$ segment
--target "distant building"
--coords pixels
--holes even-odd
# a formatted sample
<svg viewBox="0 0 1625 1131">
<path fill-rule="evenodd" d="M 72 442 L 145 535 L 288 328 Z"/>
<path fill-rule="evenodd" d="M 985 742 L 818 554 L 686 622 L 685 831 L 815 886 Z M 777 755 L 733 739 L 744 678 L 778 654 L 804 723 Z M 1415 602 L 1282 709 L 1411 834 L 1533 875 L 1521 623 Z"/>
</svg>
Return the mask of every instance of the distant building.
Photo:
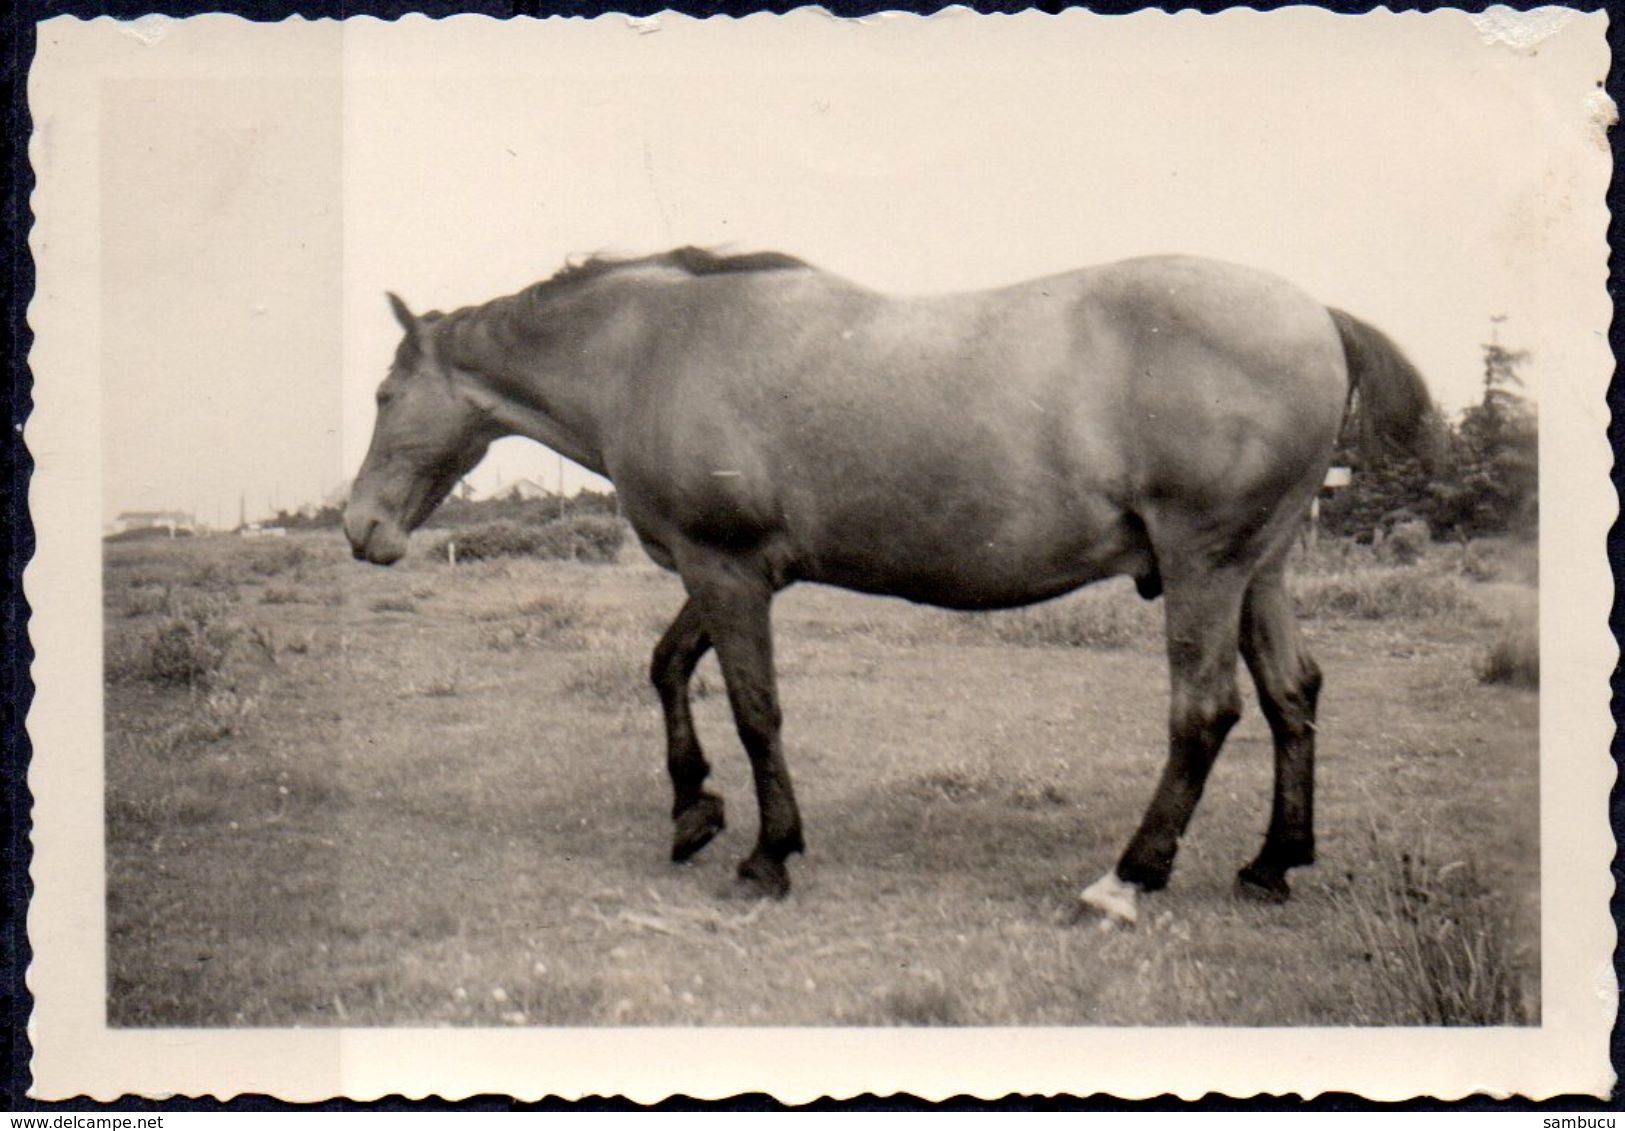
<svg viewBox="0 0 1625 1131">
<path fill-rule="evenodd" d="M 139 530 L 165 530 L 172 538 L 179 532 L 194 533 L 196 529 L 195 515 L 187 512 L 173 511 L 134 511 L 120 513 L 112 524 L 112 533 L 118 534 Z"/>
<path fill-rule="evenodd" d="M 522 478 L 508 483 L 500 483 L 488 492 L 477 493 L 475 501 L 502 501 L 548 499 L 556 497 L 555 492 L 533 479 Z"/>
</svg>

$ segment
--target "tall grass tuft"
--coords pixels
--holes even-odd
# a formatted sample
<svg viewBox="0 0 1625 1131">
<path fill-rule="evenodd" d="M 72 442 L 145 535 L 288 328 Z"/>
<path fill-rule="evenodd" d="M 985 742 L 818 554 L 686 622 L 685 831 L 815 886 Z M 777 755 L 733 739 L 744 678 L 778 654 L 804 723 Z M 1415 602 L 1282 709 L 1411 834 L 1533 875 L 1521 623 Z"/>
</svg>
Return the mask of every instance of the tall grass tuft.
<svg viewBox="0 0 1625 1131">
<path fill-rule="evenodd" d="M 1540 678 L 1540 658 L 1538 618 L 1532 611 L 1516 614 L 1501 623 L 1477 665 L 1476 672 L 1479 682 L 1538 689 Z"/>
<path fill-rule="evenodd" d="M 1504 897 L 1483 885 L 1471 861 L 1430 862 L 1424 854 L 1397 851 L 1374 835 L 1368 875 L 1343 898 L 1344 912 L 1371 973 L 1362 1004 L 1372 1023 L 1443 1026 L 1521 1025 L 1531 1023 L 1513 942 L 1512 918 Z"/>
<path fill-rule="evenodd" d="M 221 675 L 240 628 L 226 621 L 220 606 L 214 602 L 195 602 L 166 619 L 147 640 L 145 652 L 145 675 L 154 682 L 174 686 L 207 687 Z"/>
</svg>

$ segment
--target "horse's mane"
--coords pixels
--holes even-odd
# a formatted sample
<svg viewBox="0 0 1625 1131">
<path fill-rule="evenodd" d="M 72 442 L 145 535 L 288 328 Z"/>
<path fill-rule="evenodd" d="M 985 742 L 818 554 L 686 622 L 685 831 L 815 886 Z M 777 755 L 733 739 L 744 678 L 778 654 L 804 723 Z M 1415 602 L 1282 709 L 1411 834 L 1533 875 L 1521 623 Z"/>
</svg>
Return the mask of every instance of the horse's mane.
<svg viewBox="0 0 1625 1131">
<path fill-rule="evenodd" d="M 648 267 L 673 268 L 693 277 L 749 272 L 804 269 L 810 266 L 800 258 L 777 252 L 723 254 L 701 247 L 685 246 L 657 254 L 639 257 L 611 257 L 595 255 L 579 263 L 568 264 L 550 278 L 532 288 L 555 288 L 562 284 L 581 283 L 620 271 Z"/>
<path fill-rule="evenodd" d="M 810 265 L 799 258 L 778 252 L 723 254 L 704 248 L 686 246 L 642 257 L 614 257 L 595 255 L 580 262 L 569 263 L 547 279 L 534 284 L 515 295 L 441 315 L 438 311 L 423 315 L 424 319 L 440 323 L 435 338 L 454 355 L 468 356 L 524 337 L 542 320 L 544 310 L 553 299 L 600 278 L 651 267 L 674 270 L 692 278 L 731 274 L 809 269 Z"/>
</svg>

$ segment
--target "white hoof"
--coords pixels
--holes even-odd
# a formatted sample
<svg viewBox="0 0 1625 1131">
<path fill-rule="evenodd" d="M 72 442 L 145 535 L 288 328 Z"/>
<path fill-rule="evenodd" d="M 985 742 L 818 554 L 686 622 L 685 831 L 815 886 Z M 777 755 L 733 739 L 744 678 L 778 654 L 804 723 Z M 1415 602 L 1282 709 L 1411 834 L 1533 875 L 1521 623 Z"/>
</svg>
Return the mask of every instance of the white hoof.
<svg viewBox="0 0 1625 1131">
<path fill-rule="evenodd" d="M 1137 906 L 1140 889 L 1137 885 L 1121 881 L 1113 871 L 1109 871 L 1083 891 L 1079 898 L 1084 905 L 1104 915 L 1108 920 L 1133 925 L 1137 920 Z"/>
</svg>

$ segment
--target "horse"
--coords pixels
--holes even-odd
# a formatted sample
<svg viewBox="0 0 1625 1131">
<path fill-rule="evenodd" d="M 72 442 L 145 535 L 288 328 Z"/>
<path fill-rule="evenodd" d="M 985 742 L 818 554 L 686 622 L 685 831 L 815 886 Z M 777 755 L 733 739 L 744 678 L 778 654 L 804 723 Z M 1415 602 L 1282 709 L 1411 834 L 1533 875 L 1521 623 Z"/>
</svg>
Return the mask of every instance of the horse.
<svg viewBox="0 0 1625 1131">
<path fill-rule="evenodd" d="M 1317 700 L 1323 676 L 1301 639 L 1284 579 L 1290 548 L 1318 491 L 1343 428 L 1355 428 L 1364 450 L 1421 450 L 1429 398 L 1420 374 L 1383 332 L 1261 270 L 1188 256 L 1140 257 L 975 293 L 887 296 L 787 255 L 683 249 L 637 258 L 590 258 L 514 294 L 452 312 L 416 314 L 389 293 L 403 336 L 377 395 L 376 427 L 343 517 L 355 558 L 386 566 L 404 555 L 408 537 L 500 436 L 525 435 L 612 481 L 630 527 L 654 562 L 680 576 L 688 598 L 653 649 L 650 675 L 663 707 L 675 861 L 688 860 L 725 827 L 723 799 L 704 787 L 709 770 L 691 715 L 688 686 L 699 659 L 715 648 L 737 730 L 752 767 L 759 817 L 757 840 L 737 871 L 748 893 L 781 898 L 791 889 L 787 857 L 804 851 L 802 824 L 784 754 L 769 612 L 775 594 L 801 581 L 960 610 L 1006 609 L 1046 600 L 1112 576 L 1130 576 L 1144 599 L 1163 598 L 1171 687 L 1168 758 L 1140 824 L 1115 864 L 1079 898 L 1110 921 L 1134 922 L 1140 894 L 1163 888 L 1210 769 L 1239 713 L 1237 653 L 1251 674 L 1274 741 L 1274 796 L 1261 849 L 1238 874 L 1237 891 L 1276 902 L 1289 898 L 1288 870 L 1314 862 L 1313 799 Z"/>
</svg>

